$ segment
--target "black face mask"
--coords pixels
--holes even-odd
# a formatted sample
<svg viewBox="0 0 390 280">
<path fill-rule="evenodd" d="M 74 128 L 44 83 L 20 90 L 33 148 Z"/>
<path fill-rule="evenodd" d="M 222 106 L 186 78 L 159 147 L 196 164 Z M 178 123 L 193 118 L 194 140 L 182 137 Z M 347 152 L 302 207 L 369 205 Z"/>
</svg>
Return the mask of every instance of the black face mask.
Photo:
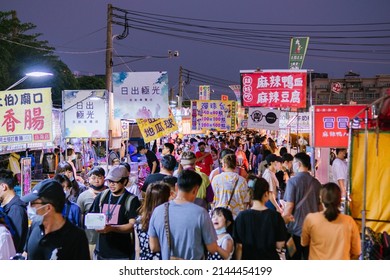
<svg viewBox="0 0 390 280">
<path fill-rule="evenodd" d="M 100 186 L 98 186 L 90 185 L 90 187 L 94 190 L 98 191 L 102 190 L 105 186 L 104 184 Z"/>
</svg>

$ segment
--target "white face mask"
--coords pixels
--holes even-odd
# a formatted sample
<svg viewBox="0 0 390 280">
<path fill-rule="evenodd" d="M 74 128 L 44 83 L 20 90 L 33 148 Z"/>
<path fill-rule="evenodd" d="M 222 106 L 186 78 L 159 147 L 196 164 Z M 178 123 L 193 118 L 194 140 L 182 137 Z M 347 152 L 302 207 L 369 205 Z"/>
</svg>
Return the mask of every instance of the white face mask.
<svg viewBox="0 0 390 280">
<path fill-rule="evenodd" d="M 34 208 L 29 205 L 27 207 L 27 212 L 28 218 L 33 222 L 37 222 L 35 223 L 41 224 L 44 218 L 44 216 L 49 212 L 47 212 L 43 215 L 41 215 L 37 214 L 37 210 L 38 210 L 42 208 L 47 205 L 43 205 L 37 208 Z"/>
<path fill-rule="evenodd" d="M 296 173 L 300 172 L 299 171 L 299 169 L 300 165 L 299 162 L 294 162 L 292 168 L 293 168 L 293 172 Z"/>
</svg>

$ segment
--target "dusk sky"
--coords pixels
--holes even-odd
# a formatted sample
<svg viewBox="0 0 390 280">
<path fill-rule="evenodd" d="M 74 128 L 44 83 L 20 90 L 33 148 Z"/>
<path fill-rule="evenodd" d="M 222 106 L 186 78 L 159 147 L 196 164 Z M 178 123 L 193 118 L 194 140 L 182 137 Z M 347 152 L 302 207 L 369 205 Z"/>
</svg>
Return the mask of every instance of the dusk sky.
<svg viewBox="0 0 390 280">
<path fill-rule="evenodd" d="M 56 47 L 56 53 L 68 66 L 73 72 L 77 71 L 83 75 L 105 73 L 106 26 L 107 18 L 107 4 L 111 3 L 115 7 L 129 12 L 128 17 L 130 27 L 128 36 L 122 40 L 114 40 L 114 55 L 129 56 L 135 57 L 114 57 L 114 72 L 125 71 L 168 71 L 170 88 L 178 89 L 179 66 L 196 73 L 185 88 L 186 93 L 196 92 L 199 84 L 196 79 L 203 75 L 218 78 L 218 83 L 239 84 L 240 70 L 257 69 L 287 69 L 290 38 L 298 36 L 309 36 L 310 40 L 306 58 L 303 67 L 321 73 L 328 73 L 330 78 L 339 78 L 351 70 L 358 73 L 363 77 L 370 77 L 380 74 L 390 74 L 390 0 L 330 0 L 324 1 L 302 0 L 291 1 L 229 0 L 199 0 L 195 1 L 177 0 L 112 1 L 92 0 L 69 0 L 65 1 L 51 0 L 3 0 L 0 6 L 2 11 L 16 10 L 21 22 L 31 22 L 37 26 L 35 32 L 42 33 L 41 40 L 47 40 L 50 46 Z M 179 51 L 179 58 L 138 58 L 138 56 L 167 56 L 168 50 Z M 123 27 L 113 24 L 113 34 L 123 34 Z M 116 11 L 116 15 L 124 17 L 115 19 L 119 22 L 124 22 L 125 13 Z M 217 93 L 222 91 L 217 85 L 214 88 Z M 168 32 L 171 36 L 161 35 Z"/>
</svg>

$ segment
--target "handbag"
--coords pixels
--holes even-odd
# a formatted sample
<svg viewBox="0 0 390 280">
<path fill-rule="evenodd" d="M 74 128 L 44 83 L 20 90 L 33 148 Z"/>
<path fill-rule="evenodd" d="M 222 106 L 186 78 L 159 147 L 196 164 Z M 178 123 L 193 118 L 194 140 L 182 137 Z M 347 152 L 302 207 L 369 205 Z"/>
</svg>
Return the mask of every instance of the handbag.
<svg viewBox="0 0 390 280">
<path fill-rule="evenodd" d="M 184 260 L 181 258 L 173 256 L 173 252 L 172 247 L 171 238 L 169 226 L 169 202 L 167 202 L 165 203 L 164 220 L 164 225 L 165 231 L 167 238 L 167 244 L 168 244 L 170 260 Z"/>
</svg>

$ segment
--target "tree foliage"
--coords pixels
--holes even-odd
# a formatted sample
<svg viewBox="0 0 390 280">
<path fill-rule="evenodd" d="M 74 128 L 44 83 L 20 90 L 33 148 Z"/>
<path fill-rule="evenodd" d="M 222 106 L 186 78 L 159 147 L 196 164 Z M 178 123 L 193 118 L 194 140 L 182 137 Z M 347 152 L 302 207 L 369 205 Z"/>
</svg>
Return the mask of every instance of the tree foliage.
<svg viewBox="0 0 390 280">
<path fill-rule="evenodd" d="M 49 46 L 49 42 L 38 39 L 42 34 L 38 33 L 34 33 L 35 25 L 31 23 L 21 23 L 17 17 L 15 11 L 4 12 L 0 11 L 0 89 L 4 90 L 24 76 L 27 73 L 33 71 L 44 71 L 53 73 L 53 76 L 39 79 L 28 79 L 13 89 L 48 87 L 52 87 L 52 97 L 54 105 L 61 105 L 61 91 L 65 89 L 77 89 L 79 85 L 77 80 L 65 63 L 64 63 L 54 54 L 55 48 Z"/>
</svg>

